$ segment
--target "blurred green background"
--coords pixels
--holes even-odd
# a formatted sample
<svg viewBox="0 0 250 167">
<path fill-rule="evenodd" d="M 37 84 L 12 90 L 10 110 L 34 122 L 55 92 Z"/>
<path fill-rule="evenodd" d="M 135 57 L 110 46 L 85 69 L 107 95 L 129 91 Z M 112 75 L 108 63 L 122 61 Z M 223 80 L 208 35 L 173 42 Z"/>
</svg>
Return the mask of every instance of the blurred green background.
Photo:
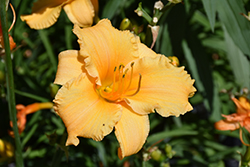
<svg viewBox="0 0 250 167">
<path fill-rule="evenodd" d="M 80 138 L 80 144 L 76 146 L 63 147 L 65 140 L 65 127 L 61 119 L 51 110 L 43 110 L 27 116 L 26 128 L 21 136 L 22 149 L 25 167 L 32 167 L 57 166 L 64 167 L 85 166 L 90 167 L 127 166 L 168 166 L 179 167 L 183 166 L 192 167 L 225 167 L 236 166 L 241 157 L 237 151 L 244 153 L 245 149 L 239 140 L 238 131 L 219 131 L 214 129 L 214 123 L 222 119 L 221 114 L 229 114 L 236 111 L 233 103 L 230 99 L 230 95 L 241 95 L 244 88 L 250 89 L 250 22 L 240 14 L 250 11 L 250 0 L 184 0 L 184 2 L 176 5 L 163 14 L 158 23 L 160 27 L 158 38 L 153 50 L 167 56 L 177 56 L 180 62 L 195 80 L 196 94 L 189 100 L 195 109 L 183 116 L 164 118 L 156 114 L 150 114 L 150 133 L 142 151 L 135 155 L 119 160 L 117 153 L 118 143 L 113 132 L 105 137 L 103 141 L 97 142 L 90 139 Z M 20 20 L 20 14 L 30 14 L 34 0 L 10 0 L 16 11 L 17 19 L 14 27 L 10 33 L 17 45 L 17 49 L 12 53 L 15 85 L 16 103 L 26 105 L 36 102 L 43 102 L 52 101 L 54 96 L 50 85 L 54 81 L 57 67 L 58 55 L 61 51 L 72 49 L 79 49 L 76 36 L 72 32 L 73 26 L 63 10 L 58 20 L 52 27 L 42 30 L 33 30 Z M 121 21 L 125 18 L 130 19 L 134 27 L 142 26 L 143 30 L 139 36 L 146 34 L 148 22 L 143 18 L 138 16 L 134 11 L 138 6 L 139 2 L 142 2 L 142 6 L 152 17 L 155 1 L 119 0 L 100 0 L 99 5 L 99 18 L 110 18 L 114 27 L 119 28 Z M 8 103 L 6 99 L 5 62 L 0 60 L 0 91 L 1 95 L 0 104 L 1 108 L 0 127 L 0 138 L 13 142 L 12 138 L 8 136 L 9 124 Z M 148 150 L 155 142 L 158 147 L 160 158 L 152 158 L 145 163 L 142 159 L 149 154 Z M 0 163 L 3 167 L 14 163 L 13 159 Z M 8 18 L 10 25 L 12 20 L 12 13 L 9 9 Z M 163 0 L 164 4 L 168 4 L 168 0 Z"/>
</svg>

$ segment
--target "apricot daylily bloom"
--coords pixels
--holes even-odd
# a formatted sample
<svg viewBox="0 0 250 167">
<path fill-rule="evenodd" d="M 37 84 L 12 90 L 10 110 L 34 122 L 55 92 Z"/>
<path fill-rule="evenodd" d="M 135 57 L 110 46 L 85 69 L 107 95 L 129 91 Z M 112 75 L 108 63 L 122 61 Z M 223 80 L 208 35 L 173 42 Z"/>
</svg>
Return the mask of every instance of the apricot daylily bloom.
<svg viewBox="0 0 250 167">
<path fill-rule="evenodd" d="M 98 0 L 39 0 L 33 4 L 32 13 L 31 15 L 23 15 L 21 16 L 21 20 L 26 22 L 30 27 L 30 28 L 37 29 L 42 29 L 47 28 L 54 24 L 57 20 L 59 16 L 62 9 L 62 7 L 65 11 L 68 17 L 71 21 L 72 23 L 77 24 L 82 27 L 87 27 L 92 25 L 93 23 L 93 18 L 97 15 L 98 11 Z"/>
<path fill-rule="evenodd" d="M 53 103 L 49 102 L 45 102 L 43 103 L 35 103 L 25 106 L 21 104 L 17 104 L 16 106 L 17 112 L 17 122 L 19 134 L 21 134 L 25 128 L 26 122 L 26 115 L 30 114 L 42 109 L 51 109 L 53 107 Z M 12 136 L 14 136 L 14 132 L 13 131 L 9 131 L 9 135 Z M 13 127 L 13 124 L 10 120 L 10 126 Z"/>
<path fill-rule="evenodd" d="M 219 130 L 235 130 L 240 128 L 241 127 L 245 127 L 245 128 L 249 133 L 250 131 L 250 103 L 248 99 L 244 97 L 240 97 L 239 100 L 233 97 L 232 99 L 235 104 L 237 108 L 237 112 L 230 115 L 226 115 L 222 114 L 222 116 L 226 119 L 222 120 L 221 120 L 215 123 L 215 128 Z"/>
<path fill-rule="evenodd" d="M 183 67 L 179 68 L 175 67 L 169 63 L 169 59 L 162 55 L 157 54 L 140 42 L 139 38 L 128 31 L 119 31 L 112 26 L 109 20 L 103 19 L 96 25 L 92 27 L 82 29 L 75 25 L 73 32 L 77 35 L 80 46 L 80 51 L 74 50 L 70 50 L 64 51 L 59 54 L 59 62 L 55 82 L 57 84 L 63 85 L 56 95 L 54 102 L 55 104 L 54 109 L 62 119 L 67 128 L 68 138 L 65 145 L 78 145 L 80 140 L 76 137 L 82 137 L 91 138 L 97 141 L 101 140 L 115 128 L 115 134 L 120 145 L 118 151 L 118 155 L 120 159 L 138 152 L 144 144 L 149 132 L 149 123 L 148 114 L 156 112 L 165 117 L 172 115 L 178 116 L 193 109 L 187 99 L 194 94 L 195 90 L 193 86 L 194 80 L 192 80 Z"/>
</svg>

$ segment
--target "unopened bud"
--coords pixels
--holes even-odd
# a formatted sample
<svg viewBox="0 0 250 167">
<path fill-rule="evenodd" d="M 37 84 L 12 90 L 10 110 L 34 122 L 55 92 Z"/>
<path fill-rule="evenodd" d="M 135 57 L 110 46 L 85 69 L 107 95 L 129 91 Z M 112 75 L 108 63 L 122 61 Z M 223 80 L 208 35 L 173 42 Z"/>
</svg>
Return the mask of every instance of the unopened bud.
<svg viewBox="0 0 250 167">
<path fill-rule="evenodd" d="M 156 3 L 155 1 L 154 8 L 155 9 L 161 10 L 164 6 L 164 5 L 161 1 L 157 1 Z"/>
<path fill-rule="evenodd" d="M 52 83 L 50 85 L 50 91 L 51 97 L 53 97 L 54 98 L 57 93 L 59 89 L 59 86 Z"/>
<path fill-rule="evenodd" d="M 132 28 L 131 22 L 128 18 L 124 18 L 121 23 L 119 29 L 122 30 L 131 30 Z"/>
<path fill-rule="evenodd" d="M 171 152 L 172 150 L 172 146 L 168 144 L 166 144 L 165 147 L 165 151 L 167 154 Z"/>
<path fill-rule="evenodd" d="M 175 66 L 178 67 L 179 65 L 179 61 L 177 57 L 175 56 L 169 56 L 168 58 L 172 61 L 170 63 Z"/>
<path fill-rule="evenodd" d="M 150 155 L 153 160 L 158 161 L 161 159 L 162 153 L 159 149 L 154 150 L 153 153 L 152 151 Z"/>
<path fill-rule="evenodd" d="M 142 11 L 137 9 L 136 11 L 135 9 L 135 13 L 137 13 L 137 15 L 141 17 L 143 14 L 143 12 Z"/>
</svg>

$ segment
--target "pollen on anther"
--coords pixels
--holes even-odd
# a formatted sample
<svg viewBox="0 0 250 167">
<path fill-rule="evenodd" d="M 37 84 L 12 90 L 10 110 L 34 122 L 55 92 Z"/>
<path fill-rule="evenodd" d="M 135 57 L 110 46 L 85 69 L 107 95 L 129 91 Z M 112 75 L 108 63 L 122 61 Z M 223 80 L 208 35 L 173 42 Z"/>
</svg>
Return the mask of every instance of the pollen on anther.
<svg viewBox="0 0 250 167">
<path fill-rule="evenodd" d="M 134 63 L 133 61 L 131 64 L 131 67 L 133 67 Z"/>
</svg>

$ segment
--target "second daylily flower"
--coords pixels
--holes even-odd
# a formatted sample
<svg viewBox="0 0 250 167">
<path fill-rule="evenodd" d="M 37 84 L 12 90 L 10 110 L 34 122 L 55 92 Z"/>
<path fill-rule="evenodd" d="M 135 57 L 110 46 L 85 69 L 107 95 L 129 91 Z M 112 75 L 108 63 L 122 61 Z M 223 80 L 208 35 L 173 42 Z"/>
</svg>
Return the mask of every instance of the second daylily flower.
<svg viewBox="0 0 250 167">
<path fill-rule="evenodd" d="M 98 0 L 39 0 L 33 4 L 32 13 L 31 15 L 23 15 L 21 16 L 21 20 L 26 22 L 30 27 L 30 28 L 37 29 L 42 29 L 47 28 L 54 24 L 57 20 L 59 16 L 62 9 L 63 8 L 71 21 L 75 24 L 77 24 L 82 27 L 86 27 L 91 26 L 93 22 L 93 18 L 97 15 L 98 11 Z"/>
<path fill-rule="evenodd" d="M 138 37 L 128 31 L 120 31 L 112 27 L 110 21 L 105 19 L 100 21 L 98 24 L 92 27 L 82 29 L 75 25 L 73 32 L 79 37 L 80 51 L 74 50 L 63 51 L 59 55 L 59 63 L 55 83 L 63 86 L 58 92 L 54 101 L 55 105 L 54 109 L 62 119 L 68 131 L 68 138 L 65 145 L 78 145 L 80 140 L 76 137 L 85 137 L 100 141 L 115 128 L 115 134 L 119 142 L 120 146 L 118 153 L 120 159 L 138 152 L 144 144 L 149 132 L 149 123 L 148 114 L 156 112 L 165 117 L 173 115 L 177 116 L 193 109 L 187 98 L 192 96 L 196 90 L 193 86 L 194 80 L 192 80 L 183 67 L 177 68 L 170 64 L 170 60 L 164 56 L 157 54 L 140 42 Z"/>
<path fill-rule="evenodd" d="M 235 104 L 237 108 L 237 112 L 230 115 L 226 115 L 222 114 L 222 116 L 226 119 L 222 120 L 221 120 L 215 123 L 215 128 L 219 130 L 235 130 L 240 128 L 240 126 L 243 127 L 250 133 L 250 103 L 248 99 L 242 96 L 243 97 L 239 97 L 239 100 L 233 97 L 232 99 Z"/>
</svg>

